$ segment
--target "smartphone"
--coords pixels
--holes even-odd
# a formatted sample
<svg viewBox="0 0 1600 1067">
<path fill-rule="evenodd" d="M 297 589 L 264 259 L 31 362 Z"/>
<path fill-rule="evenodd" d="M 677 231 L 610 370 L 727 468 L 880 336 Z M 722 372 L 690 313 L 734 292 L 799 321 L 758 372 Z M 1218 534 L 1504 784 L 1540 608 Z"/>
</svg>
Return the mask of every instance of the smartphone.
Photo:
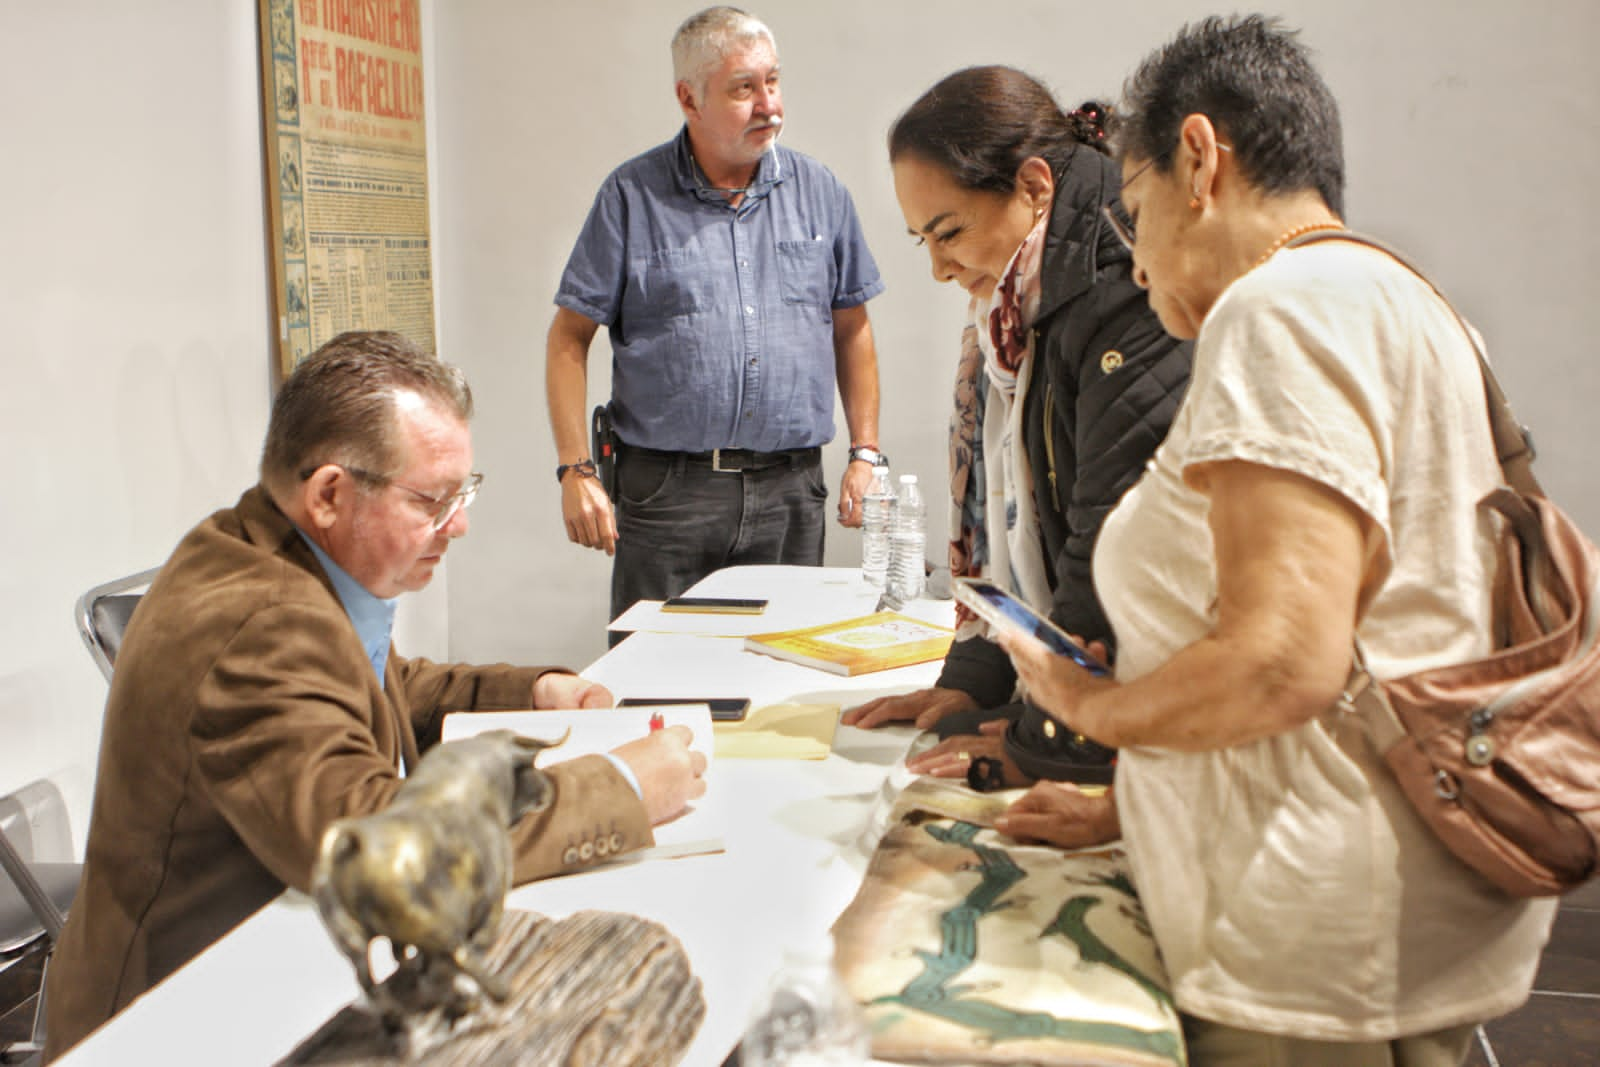
<svg viewBox="0 0 1600 1067">
<path fill-rule="evenodd" d="M 1078 644 L 1051 621 L 991 581 L 975 578 L 957 578 L 953 584 L 953 592 L 956 599 L 973 610 L 978 616 L 997 628 L 1030 634 L 1040 640 L 1054 652 L 1067 657 L 1092 674 L 1102 676 L 1110 675 L 1110 669 Z"/>
<path fill-rule="evenodd" d="M 661 610 L 665 612 L 737 614 L 761 614 L 766 608 L 769 600 L 758 598 L 708 597 L 696 596 L 680 596 L 667 599 L 664 603 Z"/>
<path fill-rule="evenodd" d="M 653 698 L 627 697 L 618 702 L 619 707 L 696 704 L 703 704 L 709 706 L 711 719 L 715 722 L 734 722 L 743 721 L 748 714 L 751 702 L 749 698 L 713 698 L 691 697 Z"/>
</svg>

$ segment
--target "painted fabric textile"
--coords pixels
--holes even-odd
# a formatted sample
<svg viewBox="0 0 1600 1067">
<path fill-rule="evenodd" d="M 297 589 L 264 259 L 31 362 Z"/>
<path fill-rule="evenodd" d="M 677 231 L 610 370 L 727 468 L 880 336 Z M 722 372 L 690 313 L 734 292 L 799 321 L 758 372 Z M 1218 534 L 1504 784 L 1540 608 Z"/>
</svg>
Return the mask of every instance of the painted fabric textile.
<svg viewBox="0 0 1600 1067">
<path fill-rule="evenodd" d="M 1119 847 L 1069 852 L 1050 847 L 1021 845 L 993 831 L 992 822 L 1020 792 L 981 794 L 922 778 L 903 793 L 855 898 L 835 924 L 836 961 L 842 978 L 865 1011 L 873 1034 L 872 1055 L 879 1059 L 928 1064 L 1185 1065 L 1181 1028 L 1165 973 Z"/>
</svg>

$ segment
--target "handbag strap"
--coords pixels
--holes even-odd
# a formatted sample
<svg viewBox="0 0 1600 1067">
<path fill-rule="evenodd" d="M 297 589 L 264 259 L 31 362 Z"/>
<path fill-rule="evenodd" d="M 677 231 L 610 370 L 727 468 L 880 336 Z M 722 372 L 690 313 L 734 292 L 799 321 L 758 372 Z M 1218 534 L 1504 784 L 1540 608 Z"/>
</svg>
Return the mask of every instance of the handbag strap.
<svg viewBox="0 0 1600 1067">
<path fill-rule="evenodd" d="M 1436 283 L 1401 252 L 1376 238 L 1346 229 L 1312 231 L 1286 242 L 1286 249 L 1329 240 L 1341 240 L 1368 246 L 1389 256 L 1426 284 L 1450 311 L 1472 346 L 1480 368 L 1495 451 L 1505 483 L 1523 494 L 1544 496 L 1542 488 L 1531 470 L 1536 453 L 1530 430 L 1518 421 L 1490 365 L 1479 337 Z M 1364 718 L 1381 753 L 1404 734 L 1404 728 L 1380 685 L 1370 673 L 1360 638 L 1352 631 L 1353 661 L 1344 692 L 1336 705 L 1353 712 L 1359 704 L 1369 704 L 1375 713 Z"/>
<path fill-rule="evenodd" d="M 1545 495 L 1531 468 L 1536 452 L 1530 430 L 1517 420 L 1506 396 L 1490 366 L 1478 336 L 1436 283 L 1398 250 L 1375 238 L 1350 230 L 1321 230 L 1304 234 L 1289 241 L 1284 247 L 1293 248 L 1328 240 L 1341 240 L 1365 245 L 1384 253 L 1399 263 L 1428 285 L 1449 310 L 1468 338 L 1477 357 L 1482 374 L 1493 440 L 1505 482 L 1522 493 L 1541 496 Z"/>
</svg>

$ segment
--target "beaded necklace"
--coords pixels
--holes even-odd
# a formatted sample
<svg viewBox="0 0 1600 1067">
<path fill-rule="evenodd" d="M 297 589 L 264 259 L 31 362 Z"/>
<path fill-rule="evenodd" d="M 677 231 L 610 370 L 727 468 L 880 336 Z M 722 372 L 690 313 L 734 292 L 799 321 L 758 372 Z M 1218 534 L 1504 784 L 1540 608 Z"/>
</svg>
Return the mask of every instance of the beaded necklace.
<svg viewBox="0 0 1600 1067">
<path fill-rule="evenodd" d="M 1343 223 L 1337 221 L 1306 224 L 1289 229 L 1279 236 L 1266 250 L 1253 265 L 1251 269 L 1261 266 L 1293 239 L 1304 234 L 1320 230 L 1337 229 L 1343 229 Z"/>
</svg>

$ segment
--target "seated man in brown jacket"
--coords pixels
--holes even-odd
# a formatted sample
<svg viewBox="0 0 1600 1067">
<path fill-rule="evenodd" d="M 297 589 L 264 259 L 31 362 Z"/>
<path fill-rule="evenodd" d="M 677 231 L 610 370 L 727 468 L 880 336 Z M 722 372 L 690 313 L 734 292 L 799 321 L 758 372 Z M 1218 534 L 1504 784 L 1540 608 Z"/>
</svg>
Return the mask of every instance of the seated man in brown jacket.
<svg viewBox="0 0 1600 1067">
<path fill-rule="evenodd" d="M 472 473 L 471 394 L 459 373 L 394 333 L 346 333 L 299 365 L 276 396 L 261 462 L 261 483 L 193 529 L 177 547 L 135 612 L 118 656 L 104 724 L 83 881 L 48 975 L 48 1055 L 57 1056 L 288 887 L 306 890 L 322 833 L 331 820 L 384 809 L 421 752 L 439 740 L 442 716 L 449 710 L 610 705 L 610 692 L 558 668 L 439 664 L 400 657 L 389 644 L 395 597 L 426 586 L 452 539 L 467 532 L 467 510 L 482 477 Z M 552 766 L 556 802 L 513 828 L 517 882 L 573 870 L 652 842 L 651 827 L 703 792 L 704 755 L 688 750 L 688 730 L 677 726 L 610 752 Z"/>
</svg>

